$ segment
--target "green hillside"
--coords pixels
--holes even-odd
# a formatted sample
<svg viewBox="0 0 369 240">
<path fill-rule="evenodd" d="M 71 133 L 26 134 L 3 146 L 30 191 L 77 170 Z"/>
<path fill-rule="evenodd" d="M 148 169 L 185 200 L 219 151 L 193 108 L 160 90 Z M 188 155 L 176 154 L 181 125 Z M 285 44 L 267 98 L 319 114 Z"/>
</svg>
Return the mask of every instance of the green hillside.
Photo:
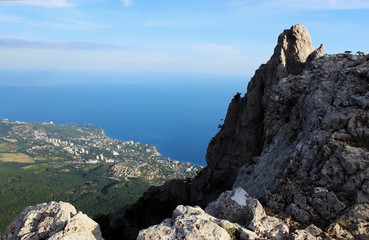
<svg viewBox="0 0 369 240">
<path fill-rule="evenodd" d="M 46 162 L 38 164 L 10 163 L 0 162 L 0 231 L 3 232 L 8 224 L 13 220 L 16 215 L 23 211 L 25 207 L 45 202 L 56 201 L 64 201 L 72 203 L 76 208 L 92 217 L 102 214 L 113 212 L 125 205 L 134 203 L 150 185 L 142 179 L 133 178 L 128 181 L 117 181 L 102 177 L 109 166 L 104 164 L 83 166 L 78 167 L 74 164 L 69 162 Z"/>
<path fill-rule="evenodd" d="M 102 129 L 90 124 L 82 125 L 71 124 L 65 125 L 58 125 L 51 123 L 42 123 L 16 122 L 5 119 L 0 121 L 0 231 L 4 231 L 6 227 L 14 218 L 18 214 L 28 206 L 51 201 L 64 201 L 72 203 L 76 208 L 92 217 L 113 212 L 126 205 L 134 203 L 150 185 L 159 185 L 170 179 L 194 177 L 201 167 L 164 158 L 154 146 L 131 141 L 123 141 L 107 137 Z"/>
</svg>

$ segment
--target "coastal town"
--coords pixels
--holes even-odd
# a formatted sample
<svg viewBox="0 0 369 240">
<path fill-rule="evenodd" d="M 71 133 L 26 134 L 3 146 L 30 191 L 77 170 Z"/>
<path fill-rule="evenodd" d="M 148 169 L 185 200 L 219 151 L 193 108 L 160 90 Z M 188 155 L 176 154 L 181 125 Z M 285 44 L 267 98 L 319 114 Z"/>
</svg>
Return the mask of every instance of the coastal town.
<svg viewBox="0 0 369 240">
<path fill-rule="evenodd" d="M 127 181 L 131 178 L 142 178 L 151 184 L 159 185 L 169 179 L 185 178 L 194 177 L 201 167 L 163 157 L 157 150 L 155 146 L 132 141 L 123 141 L 107 137 L 102 129 L 91 124 L 79 125 L 75 124 L 61 125 L 54 124 L 53 122 L 33 123 L 4 119 L 0 121 L 0 161 L 17 161 L 17 157 L 29 162 L 60 161 L 69 161 L 75 164 L 76 168 L 88 164 L 110 164 L 109 170 L 105 173 L 104 177 L 119 181 Z"/>
</svg>

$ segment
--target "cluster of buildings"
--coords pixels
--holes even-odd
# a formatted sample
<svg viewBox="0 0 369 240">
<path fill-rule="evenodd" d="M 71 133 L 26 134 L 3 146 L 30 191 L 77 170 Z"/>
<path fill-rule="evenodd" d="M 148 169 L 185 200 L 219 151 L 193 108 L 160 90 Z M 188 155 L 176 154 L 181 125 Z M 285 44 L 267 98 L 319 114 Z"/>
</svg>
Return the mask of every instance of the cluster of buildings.
<svg viewBox="0 0 369 240">
<path fill-rule="evenodd" d="M 22 141 L 23 146 L 28 146 L 24 151 L 38 159 L 60 159 L 71 160 L 77 163 L 86 164 L 102 164 L 107 163 L 112 165 L 109 171 L 109 176 L 122 179 L 142 177 L 149 181 L 154 181 L 159 184 L 158 179 L 168 179 L 168 174 L 172 178 L 182 178 L 197 172 L 200 168 L 189 164 L 163 158 L 154 146 L 131 141 L 122 141 L 106 137 L 101 129 L 91 125 L 71 125 L 61 126 L 50 123 L 35 124 L 24 122 L 12 122 L 8 120 L 1 120 L 0 124 L 5 124 L 13 129 L 7 133 L 6 137 L 10 139 L 17 139 L 17 141 Z"/>
</svg>

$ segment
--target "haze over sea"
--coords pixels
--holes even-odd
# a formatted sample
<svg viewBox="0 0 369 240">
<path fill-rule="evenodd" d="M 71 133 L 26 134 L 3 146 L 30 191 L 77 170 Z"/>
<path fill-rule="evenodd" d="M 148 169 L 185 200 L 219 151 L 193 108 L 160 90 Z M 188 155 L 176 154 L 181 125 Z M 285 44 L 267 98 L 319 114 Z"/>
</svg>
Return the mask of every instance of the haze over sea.
<svg viewBox="0 0 369 240">
<path fill-rule="evenodd" d="M 91 123 L 102 128 L 108 137 L 124 140 L 130 140 L 155 145 L 164 156 L 175 160 L 188 161 L 197 165 L 206 165 L 205 159 L 206 149 L 210 139 L 219 131 L 218 126 L 225 117 L 228 104 L 237 92 L 245 93 L 248 78 L 244 76 L 228 76 L 192 74 L 157 73 L 84 72 L 30 71 L 1 71 L 2 77 L 0 81 L 0 100 L 1 104 L 0 117 L 14 120 L 34 122 L 47 122 L 52 121 L 57 124 L 66 124 L 70 123 L 83 124 Z"/>
</svg>

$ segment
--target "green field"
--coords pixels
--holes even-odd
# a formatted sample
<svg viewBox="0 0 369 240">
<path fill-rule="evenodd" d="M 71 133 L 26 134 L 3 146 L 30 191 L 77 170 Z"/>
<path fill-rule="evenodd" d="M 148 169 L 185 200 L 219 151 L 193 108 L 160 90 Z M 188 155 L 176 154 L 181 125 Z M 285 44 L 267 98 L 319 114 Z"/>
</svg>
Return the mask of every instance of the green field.
<svg viewBox="0 0 369 240">
<path fill-rule="evenodd" d="M 4 232 L 5 228 L 14 218 L 18 214 L 28 206 L 51 201 L 64 201 L 72 203 L 76 208 L 92 217 L 113 212 L 127 204 L 132 204 L 138 199 L 149 186 L 146 182 L 140 179 L 132 179 L 120 182 L 108 179 L 102 176 L 110 166 L 106 164 L 87 165 L 79 166 L 73 163 L 62 161 L 55 162 L 32 163 L 0 162 L 0 231 Z"/>
</svg>

